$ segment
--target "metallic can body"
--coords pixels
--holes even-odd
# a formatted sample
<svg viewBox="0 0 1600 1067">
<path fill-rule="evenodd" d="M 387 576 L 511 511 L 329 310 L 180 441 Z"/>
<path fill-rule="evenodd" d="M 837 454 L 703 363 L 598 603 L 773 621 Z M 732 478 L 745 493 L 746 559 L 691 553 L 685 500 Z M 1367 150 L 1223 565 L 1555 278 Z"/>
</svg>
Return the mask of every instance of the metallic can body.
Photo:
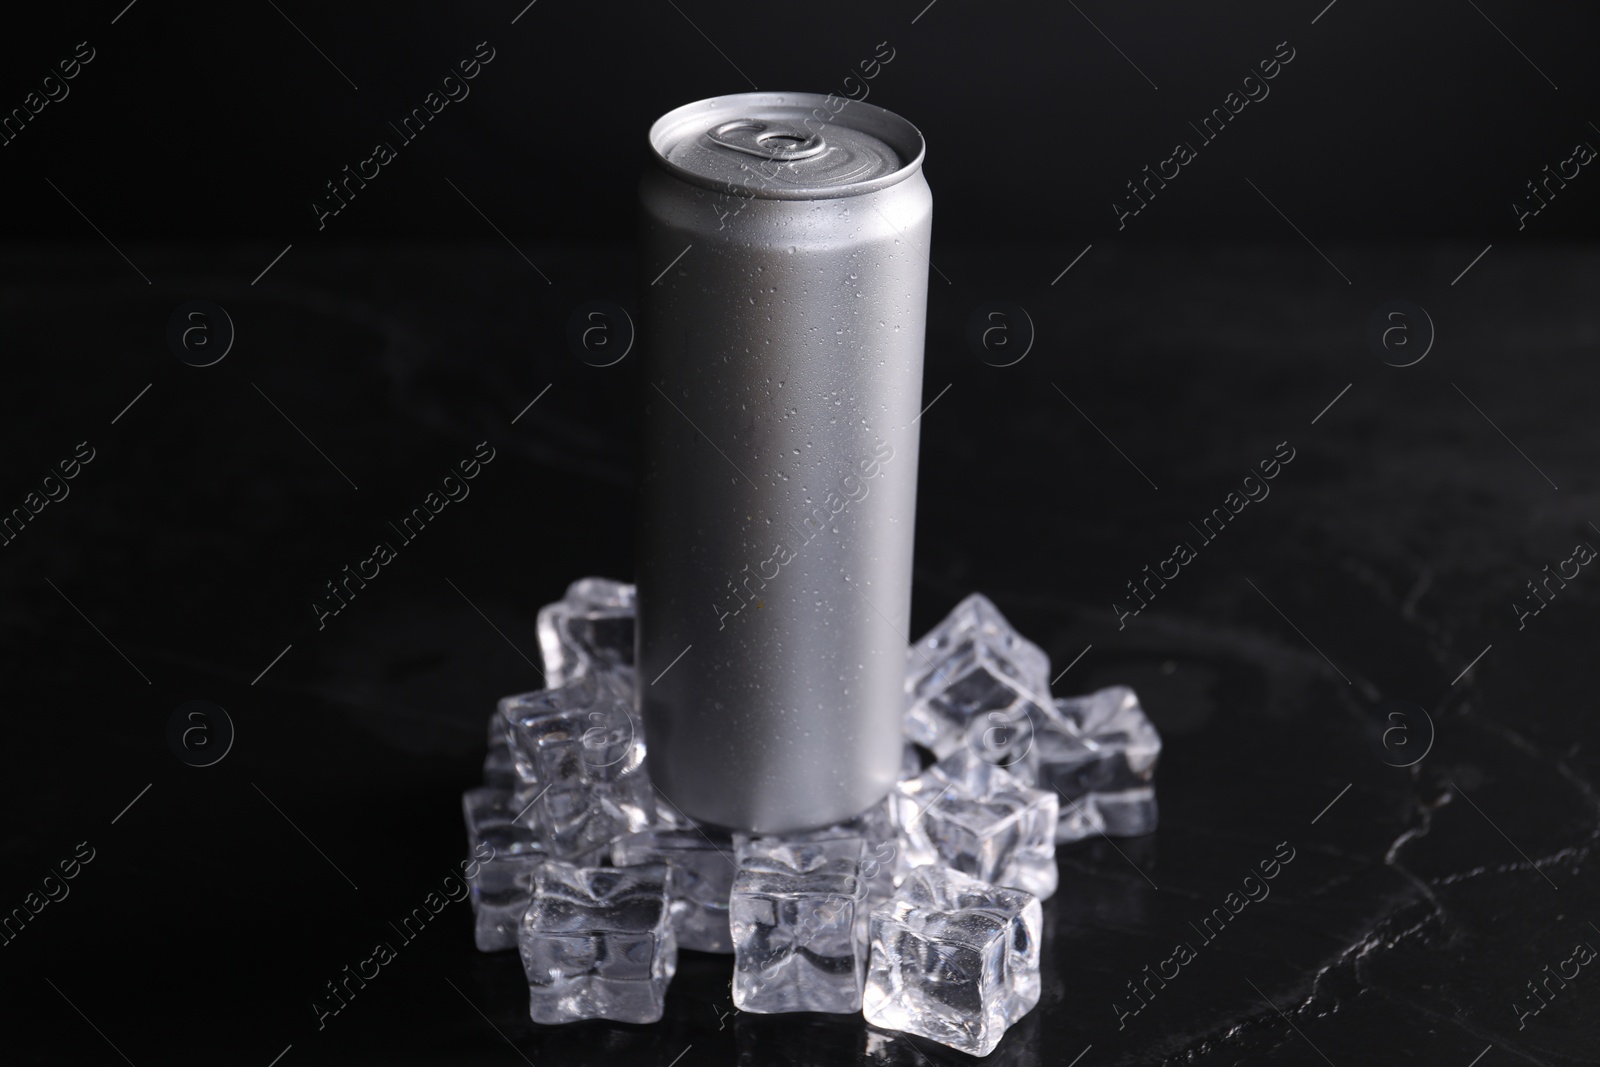
<svg viewBox="0 0 1600 1067">
<path fill-rule="evenodd" d="M 803 830 L 849 819 L 885 796 L 900 767 L 932 197 L 921 171 L 921 139 L 912 126 L 879 108 L 856 102 L 821 126 L 808 123 L 776 141 L 806 153 L 809 133 L 827 152 L 754 171 L 747 185 L 675 170 L 657 134 L 675 116 L 704 107 L 707 129 L 729 114 L 774 112 L 772 102 L 813 113 L 827 98 L 802 94 L 742 94 L 680 108 L 656 124 L 657 157 L 641 183 L 641 337 L 645 353 L 638 582 L 637 677 L 651 776 L 666 799 L 696 821 L 759 834 Z M 740 161 L 713 144 L 711 170 Z M 853 142 L 852 121 L 886 140 Z M 729 141 L 754 136 L 730 121 Z"/>
</svg>

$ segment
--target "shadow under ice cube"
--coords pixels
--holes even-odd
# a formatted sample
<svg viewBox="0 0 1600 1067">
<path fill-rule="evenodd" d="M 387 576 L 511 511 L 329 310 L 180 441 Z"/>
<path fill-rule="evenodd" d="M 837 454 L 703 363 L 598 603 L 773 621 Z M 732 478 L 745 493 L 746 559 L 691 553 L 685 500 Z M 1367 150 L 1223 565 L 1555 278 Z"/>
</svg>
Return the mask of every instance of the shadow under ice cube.
<svg viewBox="0 0 1600 1067">
<path fill-rule="evenodd" d="M 652 1023 L 663 1017 L 666 989 L 676 969 L 677 947 L 671 924 L 667 890 L 667 868 L 664 863 L 612 868 L 587 868 L 554 861 L 543 864 L 535 871 L 532 897 L 519 930 L 519 947 L 530 992 L 530 1016 L 535 1023 L 552 1024 L 599 1018 L 631 1023 Z"/>
<path fill-rule="evenodd" d="M 1054 850 L 1058 813 L 1057 795 L 1027 786 L 1003 768 L 985 762 L 969 750 L 959 750 L 916 778 L 898 783 L 890 795 L 891 810 L 905 847 L 900 870 L 939 863 L 989 883 L 1021 889 L 1045 900 L 1056 891 L 1059 877 Z"/>
<path fill-rule="evenodd" d="M 737 1054 L 736 1067 L 815 1067 L 844 1064 L 865 1066 L 868 1062 L 862 1059 L 862 1026 L 858 1016 L 835 1014 L 790 1014 L 778 1018 L 754 1013 L 738 1013 L 732 1023 Z"/>
<path fill-rule="evenodd" d="M 866 949 L 855 917 L 865 907 L 867 884 L 861 873 L 867 846 L 859 836 L 789 842 L 773 837 L 741 840 L 737 855 L 739 865 L 730 900 L 730 917 L 735 956 L 733 999 L 736 1009 L 760 1013 L 807 1011 L 852 1013 L 860 1010 Z"/>
<path fill-rule="evenodd" d="M 862 1008 L 869 1024 L 924 1037 L 973 1055 L 986 1056 L 995 1049 L 1007 1029 L 1036 1005 L 1040 995 L 1040 944 L 1042 913 L 1039 900 L 1029 893 L 994 886 L 946 868 L 923 866 L 910 871 L 892 902 L 876 909 L 872 915 L 870 961 Z"/>
</svg>

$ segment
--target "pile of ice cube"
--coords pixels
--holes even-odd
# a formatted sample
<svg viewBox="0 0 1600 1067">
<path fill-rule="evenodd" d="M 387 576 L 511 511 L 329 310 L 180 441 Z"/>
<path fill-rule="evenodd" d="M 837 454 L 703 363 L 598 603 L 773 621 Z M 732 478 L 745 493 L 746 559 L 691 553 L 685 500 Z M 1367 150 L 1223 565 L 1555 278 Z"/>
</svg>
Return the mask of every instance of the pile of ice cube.
<svg viewBox="0 0 1600 1067">
<path fill-rule="evenodd" d="M 634 709 L 634 586 L 591 577 L 571 584 L 564 599 L 539 611 L 538 632 L 548 688 L 503 698 L 490 722 L 484 786 L 467 791 L 462 805 L 478 871 L 471 887 L 478 949 L 520 949 L 535 1023 L 560 1023 L 596 1017 L 643 1024 L 661 1019 L 679 948 L 734 955 L 734 1006 L 750 1012 L 861 1012 L 876 1026 L 923 1036 L 971 1054 L 986 1055 L 1039 998 L 1041 902 L 1058 888 L 1054 846 L 1096 834 L 1135 835 L 1153 831 L 1157 817 L 1153 775 L 1161 742 L 1131 689 L 1113 686 L 1081 697 L 1051 700 L 1046 653 L 1016 633 L 987 598 L 974 593 L 907 652 L 905 750 L 900 780 L 885 801 L 841 826 L 778 837 L 749 837 L 694 824 L 648 781 L 645 738 Z"/>
</svg>

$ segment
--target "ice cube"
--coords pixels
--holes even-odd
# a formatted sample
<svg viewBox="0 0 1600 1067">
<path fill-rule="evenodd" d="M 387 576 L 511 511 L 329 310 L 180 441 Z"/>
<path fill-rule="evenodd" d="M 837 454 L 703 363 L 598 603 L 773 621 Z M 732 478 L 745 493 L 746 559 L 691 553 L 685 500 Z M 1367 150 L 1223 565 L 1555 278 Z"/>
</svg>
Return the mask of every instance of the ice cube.
<svg viewBox="0 0 1600 1067">
<path fill-rule="evenodd" d="M 511 759 L 517 779 L 524 785 L 533 785 L 537 766 L 531 750 L 535 740 L 529 735 L 521 752 L 515 741 L 519 735 L 528 735 L 534 719 L 561 713 L 567 709 L 567 701 L 577 701 L 577 691 L 542 689 L 503 697 L 498 701 L 495 717 L 491 718 L 490 735 L 490 756 L 494 751 L 495 726 L 498 725 L 501 742 Z"/>
<path fill-rule="evenodd" d="M 673 927 L 679 948 L 715 953 L 733 952 L 729 920 L 729 903 L 736 867 L 731 836 L 712 829 L 689 828 L 685 829 L 651 829 L 618 837 L 612 844 L 611 861 L 618 867 L 648 863 L 665 863 L 670 869 L 669 893 Z"/>
<path fill-rule="evenodd" d="M 539 865 L 534 874 L 531 899 L 520 926 L 518 943 L 530 991 L 530 1015 L 535 1023 L 551 1024 L 599 1018 L 631 1023 L 652 1023 L 663 1017 L 665 992 L 676 968 L 677 948 L 672 929 L 667 888 L 668 871 L 664 863 L 621 867 L 578 867 L 555 860 Z"/>
<path fill-rule="evenodd" d="M 1046 715 L 1038 699 L 1019 694 L 1012 704 L 1002 708 L 989 708 L 976 714 L 968 724 L 959 742 L 985 762 L 1004 768 L 1024 784 L 1033 785 L 1037 780 L 1037 756 L 1035 750 L 1036 723 Z M 949 752 L 955 751 L 953 744 L 946 747 Z"/>
<path fill-rule="evenodd" d="M 1056 794 L 1028 787 L 1005 769 L 986 762 L 968 749 L 960 749 L 915 779 L 898 783 L 890 796 L 890 810 L 905 842 L 901 871 L 925 864 L 941 863 L 986 882 L 1024 890 L 1046 900 L 1057 888 L 1058 872 L 1053 853 L 1059 807 Z"/>
<path fill-rule="evenodd" d="M 490 718 L 488 726 L 488 747 L 483 766 L 484 785 L 509 791 L 516 789 L 520 783 L 516 776 L 515 765 L 506 737 L 505 722 L 498 709 Z"/>
<path fill-rule="evenodd" d="M 548 858 L 534 831 L 516 822 L 511 792 L 482 786 L 463 794 L 463 810 L 468 834 L 470 857 L 469 862 L 471 901 L 475 924 L 474 941 L 481 952 L 516 948 L 518 926 L 530 899 L 533 869 Z"/>
<path fill-rule="evenodd" d="M 944 758 L 963 746 L 974 747 L 991 764 L 1014 765 L 1025 782 L 1032 782 L 1032 734 L 1049 701 L 1049 659 L 1043 651 L 1016 632 L 988 599 L 977 593 L 960 602 L 942 622 L 907 650 L 905 736 Z"/>
<path fill-rule="evenodd" d="M 486 755 L 483 765 L 483 774 L 484 784 L 491 787 L 512 791 L 520 785 L 516 775 L 514 762 L 507 747 L 503 745 L 497 748 L 491 748 Z"/>
<path fill-rule="evenodd" d="M 888 900 L 894 894 L 895 876 L 899 868 L 898 858 L 901 848 L 899 828 L 894 824 L 887 797 L 855 818 L 839 825 L 834 832 L 842 835 L 861 837 L 867 845 L 861 874 L 867 883 L 867 908 L 863 910 L 863 918 L 869 913 L 871 907 Z M 866 929 L 864 920 L 861 925 L 864 945 Z"/>
<path fill-rule="evenodd" d="M 1154 831 L 1158 819 L 1153 775 L 1161 749 L 1160 736 L 1145 715 L 1135 692 L 1126 686 L 1112 686 L 1084 696 L 1057 700 L 1038 733 L 1039 786 L 1056 790 L 1067 801 L 1075 802 L 1081 809 L 1093 808 L 1107 836 L 1132 836 Z M 1063 803 L 1064 817 L 1072 805 Z"/>
<path fill-rule="evenodd" d="M 867 845 L 860 874 L 867 884 L 866 904 L 858 909 L 856 919 L 860 943 L 866 945 L 868 919 L 872 908 L 892 897 L 901 866 L 900 856 L 904 849 L 899 829 L 894 823 L 887 798 L 853 818 L 818 830 L 791 833 L 764 840 L 781 840 L 789 845 L 842 837 L 859 837 Z M 750 835 L 735 834 L 733 839 L 737 846 L 756 839 Z"/>
<path fill-rule="evenodd" d="M 861 873 L 867 845 L 857 836 L 792 842 L 777 838 L 742 839 L 737 852 L 738 867 L 730 900 L 731 929 L 734 946 L 733 1002 L 737 1009 L 759 1013 L 806 1011 L 854 1013 L 860 1010 L 866 950 L 856 920 L 857 911 L 865 907 L 867 884 Z"/>
<path fill-rule="evenodd" d="M 470 849 L 476 852 L 480 843 L 487 843 L 496 855 L 511 855 L 544 851 L 536 831 L 516 819 L 518 811 L 514 804 L 514 795 L 509 791 L 485 786 L 467 790 L 463 795 L 463 812 L 467 829 Z"/>
<path fill-rule="evenodd" d="M 1093 794 L 1086 794 L 1075 799 L 1059 798 L 1059 813 L 1055 838 L 1058 845 L 1077 841 L 1106 832 L 1106 825 L 1097 803 L 1097 797 Z"/>
<path fill-rule="evenodd" d="M 1089 799 L 1095 806 L 1101 819 L 1104 833 L 1108 836 L 1125 837 L 1138 836 L 1154 832 L 1158 823 L 1158 808 L 1154 786 L 1137 789 L 1093 794 Z"/>
<path fill-rule="evenodd" d="M 526 787 L 539 783 L 539 762 L 535 752 L 545 721 L 558 718 L 581 719 L 587 716 L 591 724 L 617 728 L 614 712 L 616 705 L 622 705 L 628 712 L 630 738 L 640 745 L 639 758 L 643 759 L 642 736 L 633 723 L 634 676 L 631 667 L 622 666 L 582 674 L 568 683 L 500 698 L 490 729 L 491 749 L 497 724 L 515 763 L 518 776 Z M 593 742 L 603 740 L 601 731 L 592 735 Z"/>
<path fill-rule="evenodd" d="M 636 594 L 634 585 L 593 577 L 571 582 L 562 600 L 544 606 L 537 614 L 537 632 L 548 687 L 556 687 L 570 682 L 586 670 L 633 663 Z"/>
<path fill-rule="evenodd" d="M 1043 916 L 1039 900 L 1030 893 L 992 885 L 948 868 L 924 865 L 909 872 L 892 902 L 873 911 L 869 971 L 863 1002 L 864 1017 L 872 1025 L 928 1038 L 972 1055 L 985 1056 L 994 1050 L 1006 1030 L 1036 1005 L 1040 995 L 1040 943 Z"/>
<path fill-rule="evenodd" d="M 507 698 L 501 702 L 501 713 L 508 721 L 508 736 L 522 788 L 517 797 L 532 806 L 526 818 L 536 825 L 547 850 L 558 859 L 592 863 L 608 853 L 612 838 L 644 829 L 656 821 L 657 798 L 644 769 L 645 744 L 633 704 L 630 668 L 588 672 L 565 686 Z"/>
</svg>

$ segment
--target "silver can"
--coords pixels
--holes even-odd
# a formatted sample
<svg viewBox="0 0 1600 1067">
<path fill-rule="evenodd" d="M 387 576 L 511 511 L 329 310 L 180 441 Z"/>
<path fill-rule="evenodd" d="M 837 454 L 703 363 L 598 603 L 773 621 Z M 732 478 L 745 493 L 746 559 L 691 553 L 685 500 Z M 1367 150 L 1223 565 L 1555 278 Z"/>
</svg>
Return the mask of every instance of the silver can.
<svg viewBox="0 0 1600 1067">
<path fill-rule="evenodd" d="M 887 795 L 901 763 L 932 194 L 922 174 L 923 138 L 912 124 L 877 106 L 814 94 L 750 93 L 708 99 L 673 110 L 651 127 L 653 161 L 641 183 L 641 339 L 645 360 L 638 581 L 637 679 L 651 776 L 668 801 L 697 821 L 759 834 L 805 830 L 852 818 Z"/>
</svg>

